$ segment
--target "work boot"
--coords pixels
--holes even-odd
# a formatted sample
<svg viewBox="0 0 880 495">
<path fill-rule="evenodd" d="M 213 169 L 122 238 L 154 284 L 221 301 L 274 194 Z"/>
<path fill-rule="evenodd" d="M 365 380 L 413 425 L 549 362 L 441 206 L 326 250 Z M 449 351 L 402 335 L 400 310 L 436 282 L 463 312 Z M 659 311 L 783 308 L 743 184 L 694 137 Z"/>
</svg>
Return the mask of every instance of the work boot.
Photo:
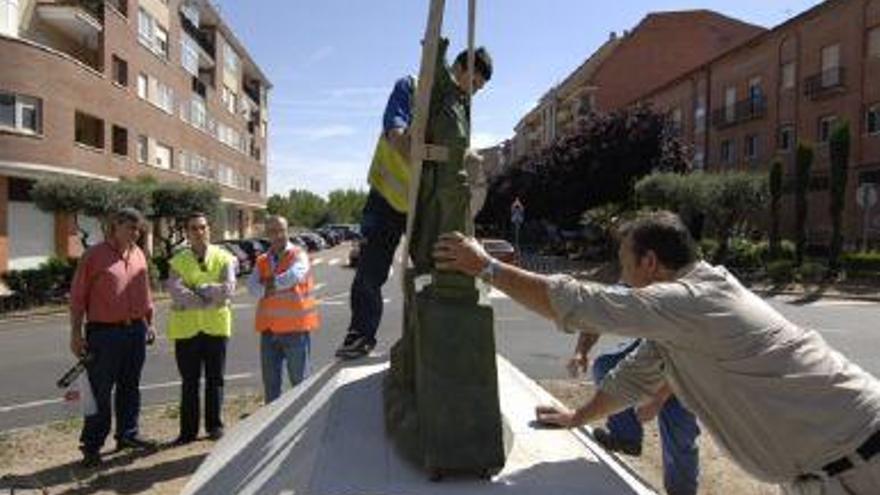
<svg viewBox="0 0 880 495">
<path fill-rule="evenodd" d="M 153 451 L 158 449 L 158 444 L 154 441 L 146 439 L 140 436 L 134 436 L 130 437 L 122 437 L 117 440 L 117 450 L 127 449 L 145 451 Z"/>
<path fill-rule="evenodd" d="M 597 443 L 598 443 L 607 450 L 613 452 L 619 452 L 623 454 L 638 457 L 642 454 L 642 447 L 641 443 L 629 442 L 621 440 L 613 436 L 610 432 L 603 428 L 599 427 L 593 430 L 593 436 Z"/>
<path fill-rule="evenodd" d="M 210 440 L 215 441 L 219 441 L 224 435 L 224 430 L 222 427 L 218 427 L 213 429 L 208 432 L 208 436 Z"/>
<path fill-rule="evenodd" d="M 97 467 L 102 463 L 102 459 L 99 451 L 86 450 L 81 448 L 83 454 L 83 458 L 81 462 L 80 461 L 80 466 L 84 468 L 93 468 Z"/>
</svg>

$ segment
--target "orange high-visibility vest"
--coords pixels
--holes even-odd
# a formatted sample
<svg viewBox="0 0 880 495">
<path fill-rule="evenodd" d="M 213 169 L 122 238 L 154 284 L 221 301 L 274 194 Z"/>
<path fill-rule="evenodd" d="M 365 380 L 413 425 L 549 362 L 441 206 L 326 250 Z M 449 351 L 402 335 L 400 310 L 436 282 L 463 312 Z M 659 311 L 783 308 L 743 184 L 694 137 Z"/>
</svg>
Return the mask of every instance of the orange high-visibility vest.
<svg viewBox="0 0 880 495">
<path fill-rule="evenodd" d="M 270 296 L 261 298 L 258 303 L 255 321 L 255 328 L 257 332 L 287 333 L 302 332 L 310 332 L 318 329 L 320 322 L 317 306 L 317 301 L 311 294 L 314 287 L 314 280 L 310 269 L 303 281 L 288 289 L 276 291 Z M 261 280 L 283 273 L 293 265 L 300 253 L 299 248 L 295 247 L 284 253 L 273 274 L 268 252 L 260 255 L 255 263 Z"/>
</svg>

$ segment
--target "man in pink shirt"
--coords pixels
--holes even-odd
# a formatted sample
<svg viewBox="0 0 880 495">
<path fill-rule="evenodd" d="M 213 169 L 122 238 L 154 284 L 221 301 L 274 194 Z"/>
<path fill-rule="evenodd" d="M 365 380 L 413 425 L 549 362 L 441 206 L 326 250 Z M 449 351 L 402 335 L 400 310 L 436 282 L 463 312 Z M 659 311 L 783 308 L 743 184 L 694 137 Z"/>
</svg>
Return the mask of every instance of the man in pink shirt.
<svg viewBox="0 0 880 495">
<path fill-rule="evenodd" d="M 101 463 L 100 450 L 111 428 L 111 395 L 115 386 L 116 443 L 118 448 L 146 449 L 155 447 L 154 443 L 143 439 L 138 433 L 138 419 L 140 407 L 139 382 L 145 358 L 145 346 L 153 341 L 152 318 L 153 310 L 146 257 L 136 244 L 144 221 L 142 214 L 133 208 L 125 208 L 113 215 L 105 241 L 87 250 L 80 261 L 72 283 L 70 301 L 71 332 L 70 348 L 75 357 L 90 356 L 86 368 L 97 406 L 97 413 L 86 416 L 80 439 L 84 467 L 94 467 Z"/>
</svg>

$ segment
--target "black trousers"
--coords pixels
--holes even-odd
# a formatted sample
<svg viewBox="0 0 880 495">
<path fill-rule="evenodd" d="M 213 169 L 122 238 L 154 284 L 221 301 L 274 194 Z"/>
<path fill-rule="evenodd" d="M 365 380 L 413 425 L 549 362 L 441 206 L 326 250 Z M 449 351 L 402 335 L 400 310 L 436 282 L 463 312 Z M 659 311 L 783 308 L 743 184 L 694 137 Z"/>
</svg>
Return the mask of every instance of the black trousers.
<svg viewBox="0 0 880 495">
<path fill-rule="evenodd" d="M 180 438 L 193 439 L 197 437 L 199 430 L 199 394 L 201 373 L 204 368 L 205 380 L 205 430 L 210 432 L 223 427 L 222 418 L 222 406 L 227 338 L 199 333 L 192 338 L 175 340 L 175 354 L 177 366 L 182 379 L 180 411 Z"/>
</svg>

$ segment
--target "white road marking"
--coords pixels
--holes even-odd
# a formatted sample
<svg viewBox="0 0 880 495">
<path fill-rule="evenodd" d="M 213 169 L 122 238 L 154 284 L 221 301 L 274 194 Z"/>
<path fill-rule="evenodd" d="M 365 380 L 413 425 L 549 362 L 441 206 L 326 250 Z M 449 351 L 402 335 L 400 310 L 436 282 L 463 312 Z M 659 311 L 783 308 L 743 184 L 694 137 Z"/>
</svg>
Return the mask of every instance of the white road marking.
<svg viewBox="0 0 880 495">
<path fill-rule="evenodd" d="M 879 306 L 876 301 L 853 299 L 830 299 L 822 298 L 809 302 L 804 302 L 804 296 L 794 295 L 780 295 L 773 297 L 769 297 L 768 300 L 788 305 L 817 308 L 832 307 L 852 307 Z"/>
<path fill-rule="evenodd" d="M 334 258 L 330 260 L 329 259 L 328 266 L 334 266 L 340 264 L 342 260 L 340 259 L 342 258 Z"/>
<path fill-rule="evenodd" d="M 323 306 L 342 306 L 347 304 L 347 301 L 334 301 L 322 300 L 318 303 Z"/>
<path fill-rule="evenodd" d="M 41 400 L 7 406 L 0 406 L 0 413 L 4 413 L 24 409 L 31 409 L 48 405 L 66 402 L 62 398 Z M 152 390 L 180 386 L 180 381 L 169 382 L 145 385 L 140 386 L 140 390 Z M 228 375 L 223 378 L 227 381 L 246 379 L 252 377 L 254 373 L 241 373 Z"/>
<path fill-rule="evenodd" d="M 391 299 L 389 298 L 384 298 L 383 301 L 384 304 L 387 304 L 391 302 Z"/>
<path fill-rule="evenodd" d="M 819 300 L 812 303 L 807 304 L 807 306 L 814 307 L 828 307 L 851 306 L 864 306 L 877 305 L 878 303 L 873 301 L 851 300 Z"/>
<path fill-rule="evenodd" d="M 347 297 L 350 293 L 347 291 L 345 292 L 344 292 L 329 296 L 327 296 L 322 300 L 333 300 L 339 298 Z"/>
<path fill-rule="evenodd" d="M 324 263 L 324 259 L 322 258 L 315 258 L 311 260 L 311 264 L 312 266 L 316 266 L 321 264 Z"/>
</svg>

